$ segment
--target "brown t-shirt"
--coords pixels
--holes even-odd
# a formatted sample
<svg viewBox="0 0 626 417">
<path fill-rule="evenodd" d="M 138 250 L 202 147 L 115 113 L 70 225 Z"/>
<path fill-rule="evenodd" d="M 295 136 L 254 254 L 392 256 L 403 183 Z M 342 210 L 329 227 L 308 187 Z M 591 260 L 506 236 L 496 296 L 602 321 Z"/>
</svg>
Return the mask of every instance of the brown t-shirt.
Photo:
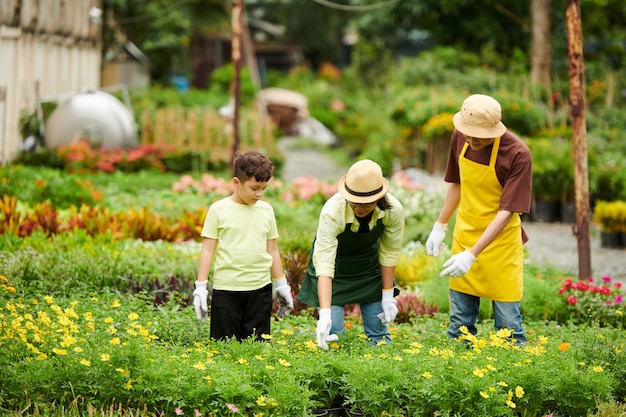
<svg viewBox="0 0 626 417">
<path fill-rule="evenodd" d="M 500 209 L 520 213 L 529 213 L 531 205 L 532 189 L 532 158 L 528 146 L 514 133 L 507 131 L 502 135 L 495 166 L 496 174 L 499 181 L 503 188 L 503 192 L 500 201 Z M 458 159 L 466 140 L 463 134 L 455 129 L 452 135 L 445 177 L 445 182 L 460 183 L 460 177 Z M 474 162 L 488 166 L 493 146 L 489 146 L 478 151 L 474 151 L 468 146 L 465 157 Z"/>
</svg>

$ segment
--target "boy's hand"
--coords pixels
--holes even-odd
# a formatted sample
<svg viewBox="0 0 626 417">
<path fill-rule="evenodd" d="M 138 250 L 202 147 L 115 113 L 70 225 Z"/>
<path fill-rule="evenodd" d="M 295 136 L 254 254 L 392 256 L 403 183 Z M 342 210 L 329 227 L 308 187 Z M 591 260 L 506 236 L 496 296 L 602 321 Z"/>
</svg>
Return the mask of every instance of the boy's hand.
<svg viewBox="0 0 626 417">
<path fill-rule="evenodd" d="M 280 305 L 278 316 L 281 318 L 289 314 L 292 309 L 293 309 L 294 305 L 291 289 L 286 280 L 287 279 L 283 277 L 275 280 L 275 294 L 279 301 Z"/>
<path fill-rule="evenodd" d="M 208 295 L 208 290 L 206 289 L 207 281 L 195 281 L 195 287 L 196 287 L 193 293 L 194 299 L 194 306 L 196 314 L 197 319 L 202 322 L 206 320 L 208 316 L 208 305 L 207 301 Z"/>
</svg>

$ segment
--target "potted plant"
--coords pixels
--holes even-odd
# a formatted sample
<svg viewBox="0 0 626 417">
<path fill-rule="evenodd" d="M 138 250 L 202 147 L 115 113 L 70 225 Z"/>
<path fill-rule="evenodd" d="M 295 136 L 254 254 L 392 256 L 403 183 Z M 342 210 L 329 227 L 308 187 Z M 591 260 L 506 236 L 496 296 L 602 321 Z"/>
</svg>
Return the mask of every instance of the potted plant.
<svg viewBox="0 0 626 417">
<path fill-rule="evenodd" d="M 604 247 L 609 247 L 616 248 L 626 246 L 626 201 L 620 201 L 611 202 L 601 201 L 597 202 L 594 208 L 594 213 L 593 220 L 600 226 L 601 238 L 601 245 Z"/>
</svg>

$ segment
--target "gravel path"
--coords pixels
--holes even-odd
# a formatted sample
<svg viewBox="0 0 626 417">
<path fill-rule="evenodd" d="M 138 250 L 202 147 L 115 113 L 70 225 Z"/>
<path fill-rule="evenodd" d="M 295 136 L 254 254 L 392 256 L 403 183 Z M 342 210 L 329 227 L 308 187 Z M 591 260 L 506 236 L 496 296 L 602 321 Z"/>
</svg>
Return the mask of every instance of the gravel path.
<svg viewBox="0 0 626 417">
<path fill-rule="evenodd" d="M 572 279 L 577 279 L 578 273 L 578 242 L 572 231 L 572 225 L 563 223 L 548 223 L 528 222 L 524 221 L 523 226 L 529 237 L 526 247 L 531 262 L 545 266 L 552 266 L 572 274 Z M 308 175 L 313 176 L 321 180 L 337 181 L 348 169 L 337 166 L 336 162 L 329 158 L 318 150 L 298 144 L 298 138 L 283 138 L 278 144 L 285 156 L 286 161 L 282 176 L 284 180 L 289 181 L 295 178 Z M 593 225 L 590 239 L 591 253 L 591 264 L 593 276 L 596 280 L 605 275 L 610 276 L 618 281 L 626 283 L 626 249 L 602 248 L 600 242 L 599 232 Z M 428 189 L 443 181 L 440 177 L 430 177 L 422 173 L 419 178 L 425 182 Z"/>
</svg>

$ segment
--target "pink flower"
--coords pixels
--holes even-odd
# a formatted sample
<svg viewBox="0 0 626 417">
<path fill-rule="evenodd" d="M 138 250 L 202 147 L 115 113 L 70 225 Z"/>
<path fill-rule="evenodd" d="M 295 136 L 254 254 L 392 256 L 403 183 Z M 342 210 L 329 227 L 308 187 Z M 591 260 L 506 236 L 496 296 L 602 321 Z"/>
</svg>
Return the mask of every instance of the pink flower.
<svg viewBox="0 0 626 417">
<path fill-rule="evenodd" d="M 612 282 L 611 281 L 611 277 L 607 276 L 604 276 L 601 278 L 603 282 L 608 283 Z"/>
<path fill-rule="evenodd" d="M 175 414 L 178 415 L 183 415 L 184 413 L 182 409 L 178 408 L 175 409 Z"/>
<path fill-rule="evenodd" d="M 194 414 L 195 412 L 196 417 L 201 417 L 202 415 L 202 414 L 198 409 L 194 409 Z"/>
<path fill-rule="evenodd" d="M 239 412 L 239 410 L 234 404 L 228 403 L 226 405 L 229 409 L 235 413 Z"/>
<path fill-rule="evenodd" d="M 621 304 L 623 302 L 623 298 L 622 295 L 619 295 L 615 297 L 614 302 L 617 304 Z"/>
</svg>

